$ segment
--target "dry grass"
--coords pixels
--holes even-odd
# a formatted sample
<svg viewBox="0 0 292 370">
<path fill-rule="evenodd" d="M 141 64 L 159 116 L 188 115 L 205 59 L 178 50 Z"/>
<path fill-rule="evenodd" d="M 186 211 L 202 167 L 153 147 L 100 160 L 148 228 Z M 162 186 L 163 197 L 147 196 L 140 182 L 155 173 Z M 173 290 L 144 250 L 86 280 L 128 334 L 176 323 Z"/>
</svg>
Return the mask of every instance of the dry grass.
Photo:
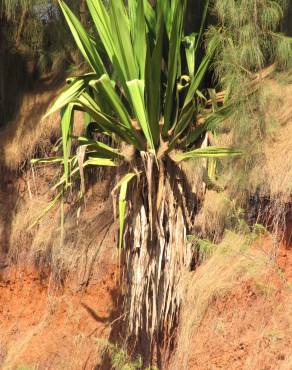
<svg viewBox="0 0 292 370">
<path fill-rule="evenodd" d="M 281 199 L 285 202 L 289 202 L 292 194 L 292 103 L 292 84 L 283 84 L 271 80 L 266 82 L 263 91 L 264 97 L 263 102 L 267 108 L 265 120 L 270 122 L 271 130 L 264 143 L 263 150 L 263 159 L 256 166 L 251 173 L 250 179 L 250 183 L 253 188 L 260 186 L 261 194 L 270 196 L 274 199 Z"/>
<path fill-rule="evenodd" d="M 54 195 L 50 191 L 48 179 L 51 175 L 47 173 L 48 169 L 41 169 L 36 176 L 37 180 L 34 187 L 32 176 L 26 178 L 26 183 L 31 182 L 31 195 L 26 194 L 17 204 L 12 219 L 9 242 L 9 253 L 11 258 L 20 262 L 28 259 L 40 268 L 49 268 L 55 281 L 62 284 L 70 272 L 74 274 L 77 284 L 82 284 L 90 279 L 90 275 L 95 264 L 105 238 L 107 243 L 109 242 L 108 234 L 111 227 L 115 227 L 111 207 L 111 201 L 108 193 L 110 188 L 107 181 L 102 181 L 92 187 L 86 195 L 87 205 L 83 202 L 77 205 L 66 203 L 64 207 L 65 220 L 64 229 L 61 228 L 61 211 L 59 202 L 43 217 L 38 225 L 31 229 L 29 228 L 48 205 Z M 115 233 L 111 231 L 113 238 Z M 55 169 L 51 169 L 52 174 Z"/>
<path fill-rule="evenodd" d="M 42 157 L 50 154 L 53 142 L 60 137 L 60 114 L 57 112 L 42 120 L 42 118 L 55 97 L 60 90 L 60 86 L 55 86 L 50 88 L 24 94 L 22 101 L 19 108 L 18 113 L 14 120 L 8 124 L 5 130 L 1 132 L 0 137 L 2 144 L 2 156 L 1 161 L 9 170 L 16 170 L 36 155 Z M 77 113 L 77 119 L 75 122 L 75 134 L 77 135 L 81 133 L 83 129 L 83 118 L 81 113 Z"/>
<path fill-rule="evenodd" d="M 212 190 L 208 190 L 205 195 L 202 207 L 200 211 L 195 220 L 195 230 L 197 235 L 203 238 L 208 238 L 214 242 L 218 242 L 222 236 L 225 228 L 231 220 L 233 212 L 233 206 L 231 201 L 224 192 L 218 193 Z"/>
<path fill-rule="evenodd" d="M 210 259 L 204 264 L 193 274 L 187 274 L 182 284 L 182 289 L 184 289 L 184 303 L 181 316 L 181 320 L 177 347 L 179 350 L 179 354 L 173 365 L 173 369 L 188 369 L 189 350 L 193 337 L 201 322 L 210 304 L 216 297 L 225 295 L 231 289 L 265 270 L 269 262 L 267 255 L 257 249 L 249 248 L 249 241 L 246 237 L 229 232 L 227 232 L 222 242 L 218 246 Z"/>
<path fill-rule="evenodd" d="M 0 223 L 0 232 L 8 235 L 9 253 L 11 258 L 18 260 L 29 259 L 41 267 L 49 267 L 56 281 L 62 281 L 68 272 L 76 272 L 77 280 L 87 279 L 90 267 L 96 258 L 98 246 L 110 221 L 112 223 L 112 213 L 102 219 L 103 214 L 111 213 L 111 207 L 108 203 L 109 188 L 100 183 L 95 195 L 91 194 L 86 196 L 93 198 L 93 204 L 86 210 L 85 203 L 81 203 L 81 212 L 78 211 L 78 205 L 65 204 L 65 218 L 64 237 L 61 241 L 60 203 L 58 203 L 42 220 L 39 225 L 32 229 L 28 229 L 56 195 L 52 192 L 51 187 L 57 180 L 59 173 L 57 166 L 35 166 L 31 170 L 28 163 L 32 157 L 44 157 L 57 154 L 51 152 L 53 145 L 60 136 L 60 116 L 59 112 L 43 119 L 45 113 L 62 86 L 43 85 L 40 89 L 24 94 L 17 116 L 0 134 L 2 142 L 2 155 L 0 159 L 3 170 L 12 175 L 15 192 L 15 199 L 8 200 L 9 214 L 9 231 L 2 230 L 4 224 Z M 75 118 L 73 134 L 77 136 L 84 132 L 84 121 L 82 112 L 75 112 Z M 19 177 L 15 175 L 14 171 L 19 171 Z M 1 218 L 5 220 L 4 213 Z M 80 212 L 80 217 L 76 216 Z"/>
</svg>

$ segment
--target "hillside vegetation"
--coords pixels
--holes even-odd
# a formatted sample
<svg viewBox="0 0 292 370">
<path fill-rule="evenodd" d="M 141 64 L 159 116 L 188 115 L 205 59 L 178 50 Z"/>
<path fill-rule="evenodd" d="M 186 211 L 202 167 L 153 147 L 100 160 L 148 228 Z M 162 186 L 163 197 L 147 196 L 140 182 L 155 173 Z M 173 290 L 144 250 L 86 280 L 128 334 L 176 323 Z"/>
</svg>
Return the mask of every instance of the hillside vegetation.
<svg viewBox="0 0 292 370">
<path fill-rule="evenodd" d="M 7 48 L 25 56 L 25 74 L 30 82 L 20 94 L 12 114 L 10 110 L 2 111 L 0 207 L 0 366 L 4 369 L 192 369 L 290 369 L 292 358 L 291 246 L 292 240 L 292 41 L 285 33 L 279 33 L 285 13 L 285 1 L 232 0 L 196 1 L 114 1 L 88 0 L 77 5 L 61 0 L 56 2 L 14 2 L 1 3 L 1 16 L 10 28 L 0 30 L 13 47 Z M 43 30 L 59 27 L 66 36 L 52 49 L 21 32 L 22 20 L 38 23 L 37 9 L 44 9 L 47 17 Z M 196 5 L 202 15 L 194 33 L 188 21 Z M 46 68 L 41 69 L 40 47 L 46 55 Z M 34 60 L 34 69 L 39 75 L 29 73 L 30 60 Z M 55 64 L 55 51 L 61 63 Z"/>
</svg>

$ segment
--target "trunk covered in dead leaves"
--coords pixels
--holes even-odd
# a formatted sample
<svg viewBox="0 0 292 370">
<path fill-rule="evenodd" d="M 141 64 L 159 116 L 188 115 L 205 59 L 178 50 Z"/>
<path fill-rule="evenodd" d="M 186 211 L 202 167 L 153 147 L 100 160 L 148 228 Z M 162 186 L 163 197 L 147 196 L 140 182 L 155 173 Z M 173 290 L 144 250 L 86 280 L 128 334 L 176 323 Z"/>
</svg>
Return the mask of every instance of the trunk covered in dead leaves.
<svg viewBox="0 0 292 370">
<path fill-rule="evenodd" d="M 126 248 L 124 252 L 128 290 L 127 294 L 126 311 L 128 318 L 129 332 L 137 337 L 141 334 L 146 334 L 151 342 L 161 336 L 169 335 L 170 330 L 174 328 L 177 321 L 182 295 L 178 284 L 184 270 L 189 268 L 193 254 L 187 243 L 187 236 L 190 231 L 193 214 L 195 210 L 196 199 L 189 189 L 184 174 L 178 166 L 167 157 L 157 163 L 154 157 L 148 153 L 143 153 L 142 160 L 146 176 L 133 184 L 129 192 L 129 218 L 124 240 Z"/>
</svg>

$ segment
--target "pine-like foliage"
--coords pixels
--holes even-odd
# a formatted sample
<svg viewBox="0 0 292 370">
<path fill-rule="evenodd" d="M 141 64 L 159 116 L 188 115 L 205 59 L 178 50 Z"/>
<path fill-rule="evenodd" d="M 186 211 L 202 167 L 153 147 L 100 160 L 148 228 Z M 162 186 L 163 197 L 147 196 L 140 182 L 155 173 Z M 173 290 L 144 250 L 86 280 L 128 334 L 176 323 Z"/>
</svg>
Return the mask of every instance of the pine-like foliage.
<svg viewBox="0 0 292 370">
<path fill-rule="evenodd" d="M 38 69 L 40 73 L 59 68 L 61 63 L 66 59 L 69 63 L 75 61 L 74 54 L 73 40 L 65 25 L 56 1 L 54 0 L 0 0 L 0 33 L 2 44 L 2 48 L 5 52 L 9 51 L 16 52 L 30 56 L 30 59 L 37 60 Z M 74 10 L 79 14 L 81 7 L 81 2 L 71 1 Z"/>
<path fill-rule="evenodd" d="M 277 32 L 284 14 L 284 0 L 214 0 L 213 5 L 213 11 L 218 21 L 218 26 L 209 28 L 208 35 L 209 40 L 217 39 L 219 46 L 216 50 L 214 66 L 215 76 L 220 86 L 225 92 L 225 99 L 231 98 L 235 107 L 234 114 L 231 120 L 236 125 L 235 136 L 243 145 L 246 141 L 243 136 L 258 141 L 266 132 L 268 123 L 263 121 L 266 93 L 262 94 L 262 84 L 258 83 L 274 71 L 287 70 L 292 66 L 292 46 L 291 39 Z"/>
<path fill-rule="evenodd" d="M 214 2 L 214 13 L 219 21 L 219 25 L 209 29 L 209 36 L 218 38 L 220 42 L 217 52 L 215 68 L 216 74 L 224 88 L 229 88 L 233 94 L 237 84 L 242 82 L 242 78 L 245 76 L 251 77 L 252 74 L 273 63 L 276 63 L 278 68 L 284 69 L 290 66 L 292 58 L 291 49 L 291 40 L 283 35 L 277 33 L 283 14 L 284 0 L 218 0 Z"/>
<path fill-rule="evenodd" d="M 292 39 L 283 34 L 279 33 L 286 3 L 281 0 L 214 0 L 213 5 L 213 13 L 218 21 L 217 27 L 210 27 L 208 33 L 209 40 L 217 39 L 220 45 L 216 50 L 215 61 L 213 65 L 219 87 L 224 90 L 225 100 L 232 102 L 232 111 L 227 122 L 222 126 L 218 128 L 217 133 L 224 133 L 226 141 L 244 149 L 245 155 L 220 170 L 226 176 L 221 176 L 221 182 L 223 187 L 227 186 L 232 197 L 240 201 L 243 207 L 248 207 L 249 197 L 253 197 L 255 193 L 264 194 L 267 200 L 270 194 L 263 190 L 269 180 L 265 179 L 264 185 L 259 173 L 265 164 L 265 146 L 272 135 L 278 136 L 278 130 L 280 130 L 281 120 L 277 118 L 277 112 L 271 117 L 269 106 L 271 101 L 275 103 L 277 98 L 271 86 L 284 78 L 286 84 L 291 83 L 292 53 Z M 257 167 L 259 171 L 252 171 Z M 222 134 L 221 140 L 225 141 Z"/>
</svg>

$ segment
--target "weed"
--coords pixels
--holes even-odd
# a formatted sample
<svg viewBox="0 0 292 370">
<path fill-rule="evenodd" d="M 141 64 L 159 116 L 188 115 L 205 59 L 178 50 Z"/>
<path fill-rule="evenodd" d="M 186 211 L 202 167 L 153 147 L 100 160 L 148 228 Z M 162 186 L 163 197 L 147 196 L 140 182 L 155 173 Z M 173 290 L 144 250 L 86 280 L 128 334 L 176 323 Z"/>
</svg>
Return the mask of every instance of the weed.
<svg viewBox="0 0 292 370">
<path fill-rule="evenodd" d="M 276 342 L 280 340 L 284 339 L 284 334 L 281 330 L 275 329 L 272 330 L 267 333 L 267 337 L 273 342 Z"/>
<path fill-rule="evenodd" d="M 129 354 L 126 348 L 120 346 L 116 344 L 113 344 L 105 340 L 97 338 L 96 341 L 100 344 L 105 347 L 105 350 L 108 354 L 111 360 L 112 368 L 115 370 L 159 370 L 156 367 L 151 365 L 147 367 L 143 367 L 143 361 L 142 356 L 138 354 L 134 359 Z"/>
<path fill-rule="evenodd" d="M 38 370 L 39 366 L 36 364 L 30 365 L 24 364 L 20 364 L 22 365 L 18 365 L 16 369 L 17 370 Z"/>
</svg>

